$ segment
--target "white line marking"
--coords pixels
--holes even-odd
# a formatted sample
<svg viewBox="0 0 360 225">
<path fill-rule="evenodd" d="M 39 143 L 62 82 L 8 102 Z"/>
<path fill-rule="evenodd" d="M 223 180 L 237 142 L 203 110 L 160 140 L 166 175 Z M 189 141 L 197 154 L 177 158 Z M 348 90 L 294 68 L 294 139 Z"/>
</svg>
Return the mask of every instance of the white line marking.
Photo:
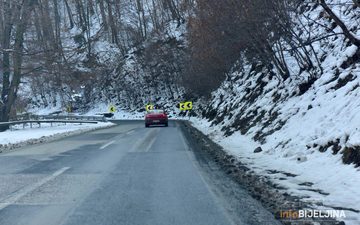
<svg viewBox="0 0 360 225">
<path fill-rule="evenodd" d="M 6 203 L 1 203 L 0 206 L 0 210 L 1 210 L 6 207 L 13 204 L 29 193 L 33 191 L 46 183 L 54 179 L 58 176 L 65 172 L 67 170 L 71 168 L 69 167 L 65 167 L 57 171 L 51 175 L 43 179 L 38 182 L 19 190 L 13 194 L 4 201 Z"/>
<path fill-rule="evenodd" d="M 108 143 L 101 147 L 99 148 L 102 149 L 103 149 L 112 144 L 116 141 L 115 140 L 113 141 L 112 141 Z"/>
<path fill-rule="evenodd" d="M 133 130 L 128 132 L 125 134 L 129 134 L 135 131 Z"/>
</svg>

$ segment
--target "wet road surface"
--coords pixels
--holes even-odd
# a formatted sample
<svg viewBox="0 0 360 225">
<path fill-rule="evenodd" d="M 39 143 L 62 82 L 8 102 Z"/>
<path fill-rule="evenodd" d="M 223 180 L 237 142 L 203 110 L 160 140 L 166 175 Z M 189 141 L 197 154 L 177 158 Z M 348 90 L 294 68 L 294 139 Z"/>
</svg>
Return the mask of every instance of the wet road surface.
<svg viewBox="0 0 360 225">
<path fill-rule="evenodd" d="M 215 164 L 207 159 L 199 159 L 199 154 L 194 154 L 194 151 L 201 151 L 181 127 L 181 122 L 169 121 L 169 127 L 157 126 L 145 128 L 143 121 L 114 121 L 119 125 L 114 127 L 65 138 L 57 141 L 22 148 L 9 152 L 0 154 L 0 224 L 98 224 L 239 224 L 280 224 L 258 202 L 253 199 L 237 184 L 223 174 Z"/>
</svg>

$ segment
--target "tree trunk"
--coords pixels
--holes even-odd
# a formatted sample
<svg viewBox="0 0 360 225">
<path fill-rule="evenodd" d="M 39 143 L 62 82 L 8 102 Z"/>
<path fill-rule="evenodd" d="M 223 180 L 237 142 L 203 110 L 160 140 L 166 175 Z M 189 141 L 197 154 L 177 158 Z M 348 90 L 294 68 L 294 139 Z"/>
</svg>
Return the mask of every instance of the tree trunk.
<svg viewBox="0 0 360 225">
<path fill-rule="evenodd" d="M 3 16 L 4 10 L 4 4 L 7 4 L 5 3 L 6 2 L 0 4 L 0 36 L 1 40 L 3 38 L 4 24 L 3 25 L 4 19 L 4 14 Z M 1 45 L 2 45 L 2 44 L 0 41 Z"/>
<path fill-rule="evenodd" d="M 180 23 L 180 19 L 181 19 L 175 4 L 173 1 L 174 0 L 163 0 L 164 8 L 166 8 L 170 10 L 171 14 L 173 20 L 177 20 L 178 24 L 179 27 Z"/>
<path fill-rule="evenodd" d="M 20 82 L 21 74 L 22 57 L 23 45 L 23 36 L 27 28 L 30 17 L 32 6 L 34 0 L 24 0 L 22 6 L 21 12 L 14 16 L 19 18 L 15 35 L 15 39 L 13 57 L 13 76 L 10 82 L 10 75 L 9 54 L 8 52 L 4 52 L 3 88 L 2 97 L 0 104 L 0 120 L 4 122 L 9 120 L 9 114 L 12 106 L 17 97 L 17 93 Z M 9 46 L 9 42 L 6 42 L 10 40 L 11 27 L 10 23 L 5 23 L 7 33 L 5 34 L 4 43 Z M 0 130 L 5 130 L 8 128 L 1 126 Z M 10 13 L 10 11 L 5 10 L 5 13 Z"/>
<path fill-rule="evenodd" d="M 76 6 L 78 13 L 80 26 L 82 27 L 82 31 L 85 31 L 87 28 L 86 14 L 84 8 L 83 4 L 81 0 L 76 0 Z"/>
<path fill-rule="evenodd" d="M 138 16 L 139 26 L 140 34 L 142 38 L 143 40 L 144 38 L 143 27 L 143 23 L 142 25 L 143 20 L 141 18 L 142 13 L 141 15 L 141 13 L 143 9 L 142 10 L 142 6 L 140 0 L 136 0 L 137 5 L 137 9 L 136 12 Z"/>
<path fill-rule="evenodd" d="M 54 6 L 55 23 L 55 47 L 56 47 L 55 51 L 58 51 L 60 47 L 61 38 L 60 35 L 60 16 L 58 8 L 58 0 L 53 0 Z"/>
<path fill-rule="evenodd" d="M 42 24 L 42 28 L 44 40 L 46 41 L 47 48 L 51 48 L 53 50 L 57 49 L 56 43 L 55 41 L 54 30 L 52 25 L 52 21 L 50 15 L 50 11 L 49 0 L 44 0 L 43 3 L 43 8 L 40 4 L 39 9 L 41 11 L 42 17 L 42 21 L 41 19 Z"/>
<path fill-rule="evenodd" d="M 40 24 L 40 20 L 38 12 L 39 11 L 35 11 L 34 16 L 34 23 L 37 36 L 37 40 L 38 40 L 40 46 L 42 47 L 40 43 L 43 43 L 43 37 Z"/>
<path fill-rule="evenodd" d="M 99 0 L 99 3 L 101 15 L 103 23 L 104 29 L 106 32 L 108 29 L 107 16 L 106 16 L 104 7 L 103 0 Z"/>
<path fill-rule="evenodd" d="M 152 0 L 153 12 L 152 14 L 150 10 L 150 15 L 153 23 L 157 31 L 158 29 L 159 31 L 160 26 L 158 20 L 159 20 L 157 12 L 157 7 L 154 1 L 155 0 Z"/>
<path fill-rule="evenodd" d="M 3 54 L 3 85 L 0 106 L 0 120 L 1 122 L 5 122 L 9 121 L 9 118 L 10 106 L 8 102 L 10 90 L 9 85 L 10 87 L 10 71 L 11 73 L 10 64 L 10 53 L 9 49 L 10 47 L 10 43 L 11 31 L 13 27 L 13 24 L 11 23 L 12 19 L 12 9 L 9 2 L 4 2 L 4 30 L 2 38 Z M 2 131 L 7 129 L 8 127 L 5 126 L 1 126 L 0 129 Z"/>
<path fill-rule="evenodd" d="M 91 16 L 95 14 L 95 10 L 94 9 L 92 0 L 87 0 L 87 7 L 89 8 L 90 14 Z"/>
<path fill-rule="evenodd" d="M 70 28 L 71 30 L 74 26 L 73 19 L 72 15 L 71 8 L 70 8 L 68 3 L 67 0 L 64 0 L 66 7 L 69 18 L 70 24 Z"/>
<path fill-rule="evenodd" d="M 144 39 L 146 39 L 147 35 L 147 24 L 145 16 L 145 11 L 146 10 L 142 9 L 142 17 L 143 21 L 144 33 Z"/>
<path fill-rule="evenodd" d="M 112 37 L 112 43 L 117 43 L 115 44 L 119 45 L 117 31 L 115 24 L 113 15 L 112 11 L 111 2 L 108 0 L 107 1 L 109 17 L 109 21 L 111 29 Z"/>
<path fill-rule="evenodd" d="M 344 35 L 350 40 L 350 42 L 358 47 L 360 47 L 360 40 L 353 36 L 347 28 L 345 24 L 339 19 L 327 5 L 325 2 L 325 0 L 320 0 L 320 2 L 325 11 L 329 14 L 330 18 L 334 20 L 337 25 L 340 26 L 343 31 Z"/>
</svg>

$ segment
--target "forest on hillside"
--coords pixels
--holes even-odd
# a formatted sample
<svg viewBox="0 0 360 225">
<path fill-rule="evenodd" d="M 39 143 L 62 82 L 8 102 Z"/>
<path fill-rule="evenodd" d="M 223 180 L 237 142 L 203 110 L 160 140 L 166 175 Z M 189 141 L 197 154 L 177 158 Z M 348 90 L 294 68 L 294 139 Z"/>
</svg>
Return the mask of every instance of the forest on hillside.
<svg viewBox="0 0 360 225">
<path fill-rule="evenodd" d="M 143 104 L 147 96 L 164 92 L 168 93 L 166 98 L 174 101 L 180 98 L 180 92 L 192 99 L 207 98 L 217 89 L 233 70 L 241 70 L 247 65 L 257 68 L 265 69 L 269 78 L 275 77 L 284 82 L 290 79 L 296 79 L 302 74 L 306 74 L 305 81 L 299 87 L 300 92 L 304 92 L 324 73 L 321 64 L 325 56 L 316 51 L 314 45 L 331 45 L 331 40 L 339 38 L 348 45 L 360 46 L 358 26 L 360 22 L 360 0 L 317 0 L 313 1 L 293 0 L 225 0 L 221 1 L 201 0 L 4 0 L 0 5 L 0 60 L 1 86 L 0 121 L 8 121 L 18 107 L 24 107 L 28 104 L 47 106 L 60 104 L 86 108 L 96 101 L 107 99 L 122 98 L 128 99 L 126 105 Z M 341 65 L 346 67 L 360 60 L 360 49 Z M 315 18 L 307 17 L 306 12 L 318 9 L 322 9 Z M 20 87 L 30 90 L 31 96 L 21 96 Z M 289 64 L 289 56 L 297 60 L 295 65 Z M 170 33 L 183 27 L 179 36 Z M 318 28 L 325 30 L 319 36 Z M 128 65 L 132 59 L 132 65 Z"/>
</svg>

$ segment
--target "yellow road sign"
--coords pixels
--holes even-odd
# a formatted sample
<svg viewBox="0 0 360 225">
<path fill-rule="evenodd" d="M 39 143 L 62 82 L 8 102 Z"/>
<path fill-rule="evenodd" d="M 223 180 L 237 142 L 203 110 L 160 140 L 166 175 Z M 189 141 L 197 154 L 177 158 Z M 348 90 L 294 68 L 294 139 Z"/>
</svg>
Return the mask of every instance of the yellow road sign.
<svg viewBox="0 0 360 225">
<path fill-rule="evenodd" d="M 180 110 L 186 110 L 186 106 L 185 103 L 180 103 Z"/>
<path fill-rule="evenodd" d="M 192 109 L 192 102 L 186 102 L 185 104 L 185 108 L 188 109 Z"/>
<path fill-rule="evenodd" d="M 71 112 L 71 106 L 67 106 L 67 112 Z"/>
<path fill-rule="evenodd" d="M 115 112 L 115 106 L 110 106 L 109 108 L 110 112 Z"/>
<path fill-rule="evenodd" d="M 147 112 L 148 111 L 151 109 L 153 109 L 153 105 L 147 105 L 146 108 Z"/>
</svg>

